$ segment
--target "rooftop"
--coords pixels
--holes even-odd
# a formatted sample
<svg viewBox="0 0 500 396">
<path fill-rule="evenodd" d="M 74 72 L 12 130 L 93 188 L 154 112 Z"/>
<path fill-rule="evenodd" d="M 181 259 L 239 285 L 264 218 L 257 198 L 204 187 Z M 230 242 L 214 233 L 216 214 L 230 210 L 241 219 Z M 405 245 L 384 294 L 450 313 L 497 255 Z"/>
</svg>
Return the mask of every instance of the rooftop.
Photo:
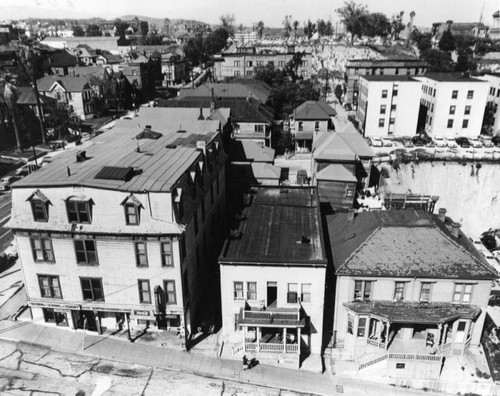
<svg viewBox="0 0 500 396">
<path fill-rule="evenodd" d="M 206 83 L 194 89 L 184 89 L 180 91 L 179 96 L 180 100 L 186 97 L 207 97 L 211 98 L 214 96 L 219 99 L 242 98 L 246 98 L 248 97 L 256 99 L 262 103 L 266 102 L 270 94 L 270 87 L 266 85 L 242 83 Z"/>
<path fill-rule="evenodd" d="M 37 80 L 38 90 L 42 92 L 50 91 L 55 82 L 63 87 L 66 91 L 71 92 L 82 92 L 89 81 L 87 77 L 79 76 L 61 76 L 51 75 L 40 78 L 41 79 Z"/>
<path fill-rule="evenodd" d="M 390 81 L 409 82 L 420 82 L 411 76 L 401 75 L 360 75 L 360 78 L 363 78 L 369 81 Z"/>
<path fill-rule="evenodd" d="M 297 107 L 294 111 L 294 115 L 295 119 L 300 120 L 328 120 L 337 114 L 336 111 L 325 102 L 323 101 L 306 101 Z"/>
<path fill-rule="evenodd" d="M 198 120 L 199 109 L 175 109 L 141 108 L 139 116 L 131 120 L 118 120 L 114 128 L 92 140 L 91 144 L 85 148 L 87 160 L 76 163 L 75 151 L 67 151 L 56 156 L 51 163 L 17 182 L 13 188 L 40 187 L 83 186 L 133 192 L 169 192 L 185 171 L 199 157 L 200 152 L 196 147 L 198 141 L 211 142 L 218 133 L 220 126 L 220 121 Z M 130 168 L 141 170 L 120 179 L 100 179 L 95 177 L 105 167 Z M 135 139 L 139 132 L 138 126 L 143 128 L 150 124 L 152 131 L 162 133 L 158 139 Z"/>
<path fill-rule="evenodd" d="M 393 210 L 389 211 L 379 211 L 361 212 L 356 215 L 353 221 L 349 222 L 345 213 L 327 216 L 328 228 L 333 254 L 334 264 L 338 275 L 345 275 L 375 277 L 409 277 L 463 279 L 493 279 L 497 276 L 487 263 L 483 260 L 471 244 L 470 240 L 461 233 L 458 238 L 453 237 L 444 223 L 428 212 L 412 210 Z"/>
<path fill-rule="evenodd" d="M 329 132 L 322 133 L 319 133 L 313 143 L 313 148 L 315 148 L 313 155 L 315 160 L 324 161 L 333 161 L 352 162 L 356 160 L 356 156 L 353 150 L 349 146 L 337 133 Z"/>
<path fill-rule="evenodd" d="M 327 263 L 322 240 L 318 196 L 313 188 L 262 188 L 257 190 L 250 205 L 243 211 L 244 219 L 241 223 L 240 228 L 241 236 L 227 240 L 219 260 L 221 264 L 269 265 L 286 266 L 317 266 L 324 267 Z"/>
<path fill-rule="evenodd" d="M 273 163 L 274 159 L 275 150 L 265 146 L 263 147 L 257 143 L 253 141 L 249 140 L 231 140 L 227 146 L 227 151 L 230 158 L 232 162 L 260 162 Z"/>
<path fill-rule="evenodd" d="M 346 168 L 340 164 L 331 164 L 317 173 L 315 178 L 318 180 L 335 181 L 352 182 L 357 183 L 357 178 Z"/>
<path fill-rule="evenodd" d="M 439 82 L 480 82 L 485 83 L 482 80 L 459 73 L 428 73 L 424 76 L 418 76 L 421 78 L 427 78 Z"/>
<path fill-rule="evenodd" d="M 416 67 L 427 67 L 427 63 L 417 58 L 411 59 L 405 57 L 400 59 L 396 58 L 388 59 L 352 59 L 347 62 L 347 67 L 379 67 L 383 66 L 388 67 L 403 67 L 407 66 Z"/>
</svg>

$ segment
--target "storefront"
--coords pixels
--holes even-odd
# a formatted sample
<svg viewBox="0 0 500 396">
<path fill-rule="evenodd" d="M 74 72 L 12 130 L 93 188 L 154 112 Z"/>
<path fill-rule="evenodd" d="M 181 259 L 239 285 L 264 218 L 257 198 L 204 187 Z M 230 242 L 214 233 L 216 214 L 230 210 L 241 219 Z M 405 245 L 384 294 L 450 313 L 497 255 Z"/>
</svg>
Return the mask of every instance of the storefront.
<svg viewBox="0 0 500 396">
<path fill-rule="evenodd" d="M 28 305 L 32 308 L 33 319 L 42 318 L 45 323 L 65 327 L 76 328 L 72 319 L 72 310 L 80 310 L 80 305 L 65 304 L 53 302 L 35 301 L 28 301 Z"/>
</svg>

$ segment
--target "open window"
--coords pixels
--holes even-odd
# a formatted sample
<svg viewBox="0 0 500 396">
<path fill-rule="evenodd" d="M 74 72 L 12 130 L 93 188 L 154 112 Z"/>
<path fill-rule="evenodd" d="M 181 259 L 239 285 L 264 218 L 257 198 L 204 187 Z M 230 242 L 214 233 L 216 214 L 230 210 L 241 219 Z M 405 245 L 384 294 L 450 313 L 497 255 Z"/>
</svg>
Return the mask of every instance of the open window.
<svg viewBox="0 0 500 396">
<path fill-rule="evenodd" d="M 47 222 L 49 217 L 49 205 L 51 205 L 50 200 L 39 190 L 37 190 L 26 199 L 30 202 L 34 221 L 43 222 Z"/>
<path fill-rule="evenodd" d="M 74 223 L 91 224 L 92 220 L 92 215 L 91 211 L 93 203 L 91 199 L 86 198 L 82 196 L 70 196 L 66 201 L 66 205 L 68 220 L 70 223 Z"/>
<path fill-rule="evenodd" d="M 139 225 L 140 221 L 141 209 L 144 208 L 141 202 L 131 193 L 125 200 L 120 203 L 124 207 L 125 221 L 127 225 Z"/>
</svg>

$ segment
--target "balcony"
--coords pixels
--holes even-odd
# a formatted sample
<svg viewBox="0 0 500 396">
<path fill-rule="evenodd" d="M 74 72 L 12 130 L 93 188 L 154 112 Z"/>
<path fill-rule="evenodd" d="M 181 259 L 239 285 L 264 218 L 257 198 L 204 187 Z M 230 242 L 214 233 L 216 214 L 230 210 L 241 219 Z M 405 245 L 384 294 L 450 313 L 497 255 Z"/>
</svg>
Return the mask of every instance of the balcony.
<svg viewBox="0 0 500 396">
<path fill-rule="evenodd" d="M 241 308 L 239 316 L 239 324 L 243 326 L 257 326 L 280 327 L 305 327 L 305 317 L 302 316 L 300 307 L 297 303 L 297 308 L 273 308 L 269 307 L 265 309 L 258 308 L 247 305 L 245 308 Z"/>
</svg>

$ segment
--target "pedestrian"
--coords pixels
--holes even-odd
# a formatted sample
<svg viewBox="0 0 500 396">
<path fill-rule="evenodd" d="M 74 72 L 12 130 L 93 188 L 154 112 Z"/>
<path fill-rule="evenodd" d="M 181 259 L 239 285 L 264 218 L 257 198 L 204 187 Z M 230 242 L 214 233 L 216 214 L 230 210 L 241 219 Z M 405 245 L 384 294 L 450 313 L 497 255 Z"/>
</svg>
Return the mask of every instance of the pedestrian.
<svg viewBox="0 0 500 396">
<path fill-rule="evenodd" d="M 248 366 L 248 360 L 245 354 L 243 357 L 243 370 L 247 370 Z"/>
</svg>

